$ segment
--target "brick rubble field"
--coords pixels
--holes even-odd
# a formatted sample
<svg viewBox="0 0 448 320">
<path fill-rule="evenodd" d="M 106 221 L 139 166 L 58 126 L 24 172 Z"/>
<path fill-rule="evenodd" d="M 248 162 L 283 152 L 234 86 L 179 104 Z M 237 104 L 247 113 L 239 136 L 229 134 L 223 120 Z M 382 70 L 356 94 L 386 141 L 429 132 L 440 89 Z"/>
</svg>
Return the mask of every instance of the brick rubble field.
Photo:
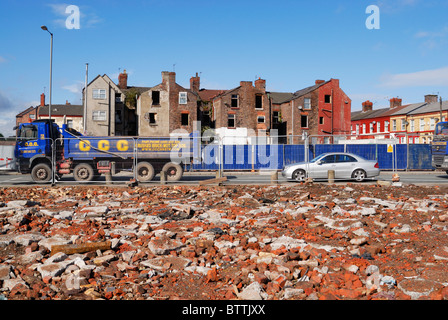
<svg viewBox="0 0 448 320">
<path fill-rule="evenodd" d="M 127 188 L 123 187 L 28 187 L 0 188 L 0 299 L 72 300 L 111 299 L 131 300 L 208 299 L 214 300 L 247 299 L 288 300 L 348 299 L 365 300 L 448 299 L 448 188 L 411 186 L 396 187 L 367 184 L 332 185 L 310 184 L 259 186 L 159 186 Z"/>
</svg>

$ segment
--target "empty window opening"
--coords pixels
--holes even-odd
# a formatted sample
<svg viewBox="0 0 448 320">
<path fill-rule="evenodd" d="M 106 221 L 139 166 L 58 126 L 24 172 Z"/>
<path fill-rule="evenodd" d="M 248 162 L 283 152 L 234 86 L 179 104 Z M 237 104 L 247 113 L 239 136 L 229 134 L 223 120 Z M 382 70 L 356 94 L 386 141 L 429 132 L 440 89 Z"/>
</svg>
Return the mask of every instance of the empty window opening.
<svg viewBox="0 0 448 320">
<path fill-rule="evenodd" d="M 235 128 L 235 114 L 228 114 L 228 128 Z"/>
<path fill-rule="evenodd" d="M 256 95 L 255 98 L 255 108 L 260 109 L 264 108 L 263 107 L 262 100 L 262 96 L 260 95 Z"/>
<path fill-rule="evenodd" d="M 322 125 L 324 124 L 324 117 L 319 117 L 319 124 Z"/>
<path fill-rule="evenodd" d="M 150 124 L 156 124 L 156 113 L 149 113 L 148 118 L 149 118 L 148 120 Z"/>
<path fill-rule="evenodd" d="M 303 128 L 307 128 L 308 126 L 308 116 L 304 115 L 302 115 L 301 118 L 301 127 Z"/>
<path fill-rule="evenodd" d="M 189 124 L 189 114 L 187 113 L 182 113 L 181 116 L 181 125 L 184 126 L 188 126 Z"/>
<path fill-rule="evenodd" d="M 280 112 L 278 111 L 274 111 L 273 114 L 273 124 L 279 124 L 280 122 Z"/>
<path fill-rule="evenodd" d="M 265 123 L 265 116 L 258 116 L 257 118 L 257 122 L 260 123 Z"/>
<path fill-rule="evenodd" d="M 152 93 L 152 97 L 153 105 L 159 105 L 160 103 L 160 92 L 158 91 L 153 91 Z"/>
<path fill-rule="evenodd" d="M 331 95 L 325 95 L 325 103 L 331 103 Z"/>
<path fill-rule="evenodd" d="M 238 108 L 238 101 L 239 103 L 238 95 L 232 95 L 231 100 L 231 107 L 234 108 Z"/>
</svg>

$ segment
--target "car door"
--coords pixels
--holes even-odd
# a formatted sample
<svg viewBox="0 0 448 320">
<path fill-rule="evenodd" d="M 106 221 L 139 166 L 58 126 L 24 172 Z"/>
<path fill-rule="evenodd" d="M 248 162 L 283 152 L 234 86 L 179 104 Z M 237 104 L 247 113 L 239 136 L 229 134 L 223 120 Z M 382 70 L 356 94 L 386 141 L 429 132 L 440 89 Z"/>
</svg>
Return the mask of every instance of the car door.
<svg viewBox="0 0 448 320">
<path fill-rule="evenodd" d="M 335 170 L 335 155 L 328 155 L 319 160 L 319 164 L 316 163 L 313 169 L 310 173 L 314 179 L 324 179 L 328 177 L 328 170 Z"/>
<path fill-rule="evenodd" d="M 335 178 L 344 179 L 350 179 L 352 173 L 355 168 L 357 162 L 355 158 L 349 155 L 339 154 L 341 155 L 337 155 L 336 160 L 336 167 Z"/>
</svg>

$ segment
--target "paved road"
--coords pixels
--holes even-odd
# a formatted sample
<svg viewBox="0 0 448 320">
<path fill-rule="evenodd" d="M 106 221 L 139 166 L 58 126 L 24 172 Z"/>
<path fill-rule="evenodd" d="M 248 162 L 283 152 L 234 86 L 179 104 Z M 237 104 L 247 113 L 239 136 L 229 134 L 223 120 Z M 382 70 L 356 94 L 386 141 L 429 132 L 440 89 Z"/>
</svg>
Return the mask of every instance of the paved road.
<svg viewBox="0 0 448 320">
<path fill-rule="evenodd" d="M 448 185 L 448 175 L 443 172 L 422 171 L 418 172 L 405 172 L 399 171 L 400 181 L 404 184 L 429 185 Z M 227 178 L 226 184 L 246 184 L 250 185 L 267 184 L 271 184 L 271 177 L 270 173 L 263 174 L 258 172 L 225 172 L 224 174 Z M 0 172 L 0 186 L 28 186 L 36 185 L 32 180 L 30 175 L 24 175 L 8 172 Z M 196 185 L 201 181 L 215 178 L 215 172 L 187 172 L 181 180 L 175 184 Z M 113 185 L 125 185 L 133 177 L 131 173 L 121 173 L 113 177 Z M 56 184 L 61 185 L 74 185 L 76 183 L 71 175 L 66 175 Z M 391 181 L 393 172 L 387 171 L 381 173 L 378 180 Z M 103 185 L 106 183 L 105 177 L 103 176 L 97 180 L 88 184 Z M 145 185 L 160 185 L 160 179 L 157 175 L 152 182 L 143 183 Z M 294 183 L 285 179 L 279 173 L 279 183 L 283 184 Z M 369 180 L 361 183 L 376 183 L 376 180 Z M 356 182 L 344 180 L 346 181 L 337 181 L 336 183 Z"/>
</svg>

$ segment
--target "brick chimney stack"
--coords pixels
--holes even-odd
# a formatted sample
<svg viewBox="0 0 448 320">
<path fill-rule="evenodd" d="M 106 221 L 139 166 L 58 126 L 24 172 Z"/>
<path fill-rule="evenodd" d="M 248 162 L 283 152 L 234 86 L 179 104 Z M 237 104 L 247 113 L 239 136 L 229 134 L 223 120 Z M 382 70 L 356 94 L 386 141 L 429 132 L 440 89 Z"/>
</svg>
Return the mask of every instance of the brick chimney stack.
<svg viewBox="0 0 448 320">
<path fill-rule="evenodd" d="M 252 81 L 240 81 L 240 86 L 246 88 L 249 86 L 252 86 L 253 82 L 252 84 Z"/>
<path fill-rule="evenodd" d="M 373 109 L 373 103 L 368 100 L 362 103 L 362 112 L 372 111 Z"/>
<path fill-rule="evenodd" d="M 41 100 L 40 105 L 41 107 L 45 106 L 45 95 L 43 92 L 40 97 L 41 98 L 40 102 Z"/>
<path fill-rule="evenodd" d="M 433 103 L 437 103 L 438 101 L 438 95 L 434 95 L 432 94 L 430 95 L 425 95 L 425 102 L 429 104 Z"/>
<path fill-rule="evenodd" d="M 126 70 L 124 70 L 122 74 L 121 72 L 118 77 L 119 83 L 118 85 L 120 89 L 127 89 L 127 85 L 128 73 L 127 75 Z"/>
<path fill-rule="evenodd" d="M 325 80 L 315 80 L 315 85 L 319 85 L 320 84 L 325 83 Z"/>
<path fill-rule="evenodd" d="M 199 78 L 198 73 L 196 73 L 196 76 L 190 78 L 190 90 L 197 93 L 200 89 L 200 76 Z"/>
<path fill-rule="evenodd" d="M 256 80 L 255 81 L 255 88 L 264 92 L 266 92 L 266 80 L 259 78 Z"/>
<path fill-rule="evenodd" d="M 162 83 L 168 90 L 171 86 L 171 88 L 174 88 L 175 83 L 176 79 L 176 72 L 162 71 Z"/>
<path fill-rule="evenodd" d="M 402 106 L 402 99 L 398 98 L 394 98 L 390 99 L 390 106 L 391 110 L 393 108 Z"/>
</svg>

